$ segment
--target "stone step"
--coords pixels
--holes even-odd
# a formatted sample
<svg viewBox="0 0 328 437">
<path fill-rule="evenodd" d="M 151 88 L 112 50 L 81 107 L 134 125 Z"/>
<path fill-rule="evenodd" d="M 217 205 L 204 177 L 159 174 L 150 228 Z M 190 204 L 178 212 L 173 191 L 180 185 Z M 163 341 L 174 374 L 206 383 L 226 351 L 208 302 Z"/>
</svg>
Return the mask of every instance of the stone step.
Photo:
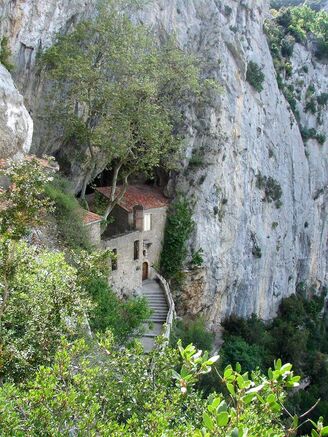
<svg viewBox="0 0 328 437">
<path fill-rule="evenodd" d="M 155 337 L 145 337 L 145 336 L 140 339 L 140 340 L 143 346 L 144 352 L 147 353 L 151 352 L 154 347 L 155 341 Z"/>
<path fill-rule="evenodd" d="M 157 335 L 159 335 L 162 333 L 163 327 L 163 322 L 155 322 L 151 323 L 151 326 L 148 326 L 147 322 L 145 325 L 145 331 L 144 335 L 148 334 L 149 333 L 153 333 Z"/>
<path fill-rule="evenodd" d="M 142 296 L 148 299 L 151 297 L 161 297 L 162 299 L 166 299 L 165 294 L 159 293 L 147 293 L 146 295 L 144 292 Z"/>
<path fill-rule="evenodd" d="M 166 303 L 162 302 L 148 302 L 148 305 L 151 307 L 156 307 L 161 306 L 159 307 L 167 308 L 168 310 L 168 305 Z"/>
<path fill-rule="evenodd" d="M 155 332 L 149 332 L 145 334 L 144 333 L 143 337 L 157 337 L 159 334 Z"/>
<path fill-rule="evenodd" d="M 168 305 L 166 301 L 167 300 L 159 299 L 147 299 L 147 302 L 150 303 L 162 303 L 160 304 Z"/>
<path fill-rule="evenodd" d="M 167 312 L 164 308 L 164 310 L 160 308 L 155 308 L 157 309 L 153 309 L 153 311 L 151 315 L 154 316 L 152 315 L 156 315 L 160 314 L 166 317 L 167 316 Z"/>
</svg>

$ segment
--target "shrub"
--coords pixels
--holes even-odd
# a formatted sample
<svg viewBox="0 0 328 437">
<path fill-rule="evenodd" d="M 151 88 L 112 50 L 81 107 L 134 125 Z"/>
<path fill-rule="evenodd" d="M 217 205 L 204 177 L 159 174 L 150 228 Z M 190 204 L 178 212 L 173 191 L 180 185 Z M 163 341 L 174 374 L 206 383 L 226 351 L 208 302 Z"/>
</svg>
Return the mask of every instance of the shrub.
<svg viewBox="0 0 328 437">
<path fill-rule="evenodd" d="M 246 79 L 253 87 L 256 91 L 261 92 L 263 89 L 263 84 L 265 77 L 260 67 L 256 62 L 250 61 L 248 64 L 247 68 Z"/>
<path fill-rule="evenodd" d="M 319 38 L 318 42 L 317 40 L 316 54 L 317 58 L 318 56 L 318 59 L 326 59 L 328 56 L 328 41 L 322 38 Z"/>
<path fill-rule="evenodd" d="M 194 227 L 194 223 L 192 219 L 192 211 L 187 199 L 178 199 L 170 208 L 167 219 L 164 236 L 163 248 L 160 261 L 160 267 L 163 275 L 169 279 L 177 278 L 183 267 L 183 265 L 187 255 L 187 242 Z"/>
<path fill-rule="evenodd" d="M 197 348 L 202 350 L 211 351 L 213 347 L 214 338 L 214 334 L 207 329 L 205 324 L 205 320 L 201 317 L 197 317 L 196 319 L 187 319 L 175 321 L 173 329 L 171 335 L 170 342 L 174 347 L 179 339 L 182 343 L 185 346 L 191 343 L 193 343 Z"/>
<path fill-rule="evenodd" d="M 311 408 L 318 398 L 322 399 L 322 407 L 311 411 L 310 418 L 314 420 L 318 419 L 321 414 L 327 412 L 328 398 L 328 317 L 323 311 L 327 290 L 323 288 L 321 294 L 317 295 L 303 282 L 298 284 L 296 294 L 282 300 L 276 318 L 266 324 L 253 315 L 250 319 L 244 319 L 232 316 L 223 322 L 224 331 L 223 335 L 224 343 L 221 352 L 224 359 L 222 365 L 226 364 L 226 360 L 243 362 L 246 367 L 254 369 L 258 366 L 268 367 L 274 356 L 279 356 L 284 360 L 295 363 L 297 371 L 309 377 L 311 382 L 309 386 L 292 396 L 288 404 L 293 414 L 297 414 L 301 411 L 306 411 Z M 305 435 L 303 427 L 301 435 Z"/>
<path fill-rule="evenodd" d="M 201 248 L 194 252 L 192 253 L 191 266 L 199 267 L 203 265 L 204 261 L 203 256 L 203 249 Z"/>
<path fill-rule="evenodd" d="M 280 208 L 282 204 L 281 199 L 282 194 L 282 190 L 280 184 L 275 180 L 271 177 L 268 177 L 264 176 L 260 173 L 259 172 L 257 176 L 257 180 L 256 184 L 257 188 L 264 190 L 265 195 L 264 200 L 265 201 L 269 203 L 274 202 L 276 207 L 276 208 Z"/>
<path fill-rule="evenodd" d="M 255 243 L 253 244 L 252 253 L 255 258 L 260 258 L 262 257 L 262 253 L 261 248 L 257 245 L 259 244 Z"/>
<path fill-rule="evenodd" d="M 328 93 L 321 93 L 321 94 L 317 96 L 317 101 L 320 106 L 324 106 L 327 105 L 328 101 Z"/>
<path fill-rule="evenodd" d="M 46 194 L 55 203 L 55 216 L 59 234 L 65 244 L 72 248 L 80 248 L 89 249 L 91 245 L 89 238 L 88 232 L 83 223 L 83 212 L 77 200 L 72 193 L 70 183 L 65 179 L 57 175 L 45 188 Z"/>
<path fill-rule="evenodd" d="M 309 85 L 306 91 L 306 98 L 308 98 L 314 95 L 315 93 L 315 88 L 313 84 L 312 84 L 310 85 Z"/>
<path fill-rule="evenodd" d="M 310 113 L 315 114 L 317 109 L 316 106 L 315 98 L 313 96 L 311 99 L 306 102 L 305 108 L 305 112 L 312 112 Z"/>
<path fill-rule="evenodd" d="M 227 366 L 230 362 L 234 367 L 238 363 L 240 364 L 243 372 L 252 371 L 259 367 L 260 369 L 264 369 L 264 360 L 265 350 L 261 346 L 254 344 L 250 344 L 248 343 L 240 337 L 231 336 L 228 341 L 224 343 L 221 349 L 221 363 L 223 368 Z"/>
<path fill-rule="evenodd" d="M 0 42 L 0 63 L 4 65 L 4 66 L 8 71 L 12 71 L 14 67 L 13 66 L 10 62 L 11 51 L 8 46 L 8 39 L 7 37 L 3 37 Z"/>
<path fill-rule="evenodd" d="M 301 127 L 300 131 L 302 137 L 305 143 L 307 141 L 310 139 L 314 139 L 318 141 L 322 146 L 326 140 L 326 135 L 322 133 L 318 133 L 314 128 L 309 128 Z"/>
<path fill-rule="evenodd" d="M 232 8 L 229 6 L 225 5 L 224 8 L 224 13 L 226 16 L 230 16 L 232 13 Z"/>
<path fill-rule="evenodd" d="M 204 165 L 204 156 L 200 151 L 194 150 L 191 157 L 189 161 L 189 167 L 191 168 L 195 168 L 200 167 Z"/>
<path fill-rule="evenodd" d="M 91 278 L 89 283 L 84 286 L 95 306 L 90 311 L 89 317 L 92 330 L 96 332 L 105 332 L 110 329 L 118 343 L 125 343 L 133 337 L 137 337 L 141 335 L 144 329 L 144 324 L 149 318 L 151 314 L 147 301 L 143 297 L 131 298 L 127 300 L 121 300 L 112 290 L 105 279 Z"/>
<path fill-rule="evenodd" d="M 295 42 L 294 38 L 290 37 L 286 37 L 282 40 L 281 45 L 281 53 L 283 57 L 289 58 L 292 56 Z"/>
<path fill-rule="evenodd" d="M 0 273 L 1 281 L 0 288 L 1 292 L 0 305 L 0 380 L 20 379 L 36 371 L 38 366 L 49 363 L 54 354 L 63 336 L 71 337 L 82 326 L 88 306 L 88 302 L 78 283 L 77 271 L 67 263 L 64 252 L 54 252 L 39 249 L 22 241 L 11 243 L 0 238 Z M 8 294 L 3 305 L 3 291 L 2 282 L 8 287 Z"/>
</svg>

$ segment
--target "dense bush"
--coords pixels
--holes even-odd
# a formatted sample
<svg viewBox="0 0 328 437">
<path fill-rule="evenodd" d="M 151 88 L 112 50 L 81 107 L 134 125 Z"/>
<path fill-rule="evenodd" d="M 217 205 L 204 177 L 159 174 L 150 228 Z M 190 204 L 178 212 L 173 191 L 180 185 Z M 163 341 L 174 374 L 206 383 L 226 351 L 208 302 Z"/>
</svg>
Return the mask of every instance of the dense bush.
<svg viewBox="0 0 328 437">
<path fill-rule="evenodd" d="M 301 135 L 304 141 L 305 142 L 309 140 L 310 139 L 314 139 L 318 141 L 318 143 L 322 145 L 326 140 L 326 135 L 322 133 L 317 132 L 316 129 L 312 128 L 309 128 L 301 127 L 300 132 L 301 130 Z"/>
<path fill-rule="evenodd" d="M 236 317 L 232 317 L 223 322 L 224 332 L 224 344 L 221 351 L 224 365 L 227 361 L 231 363 L 241 362 L 245 370 L 255 369 L 256 367 L 265 368 L 271 363 L 274 356 L 279 356 L 283 360 L 293 362 L 299 373 L 310 378 L 311 384 L 303 391 L 298 392 L 289 399 L 288 406 L 294 414 L 307 410 L 320 398 L 323 402 L 311 414 L 316 421 L 321 415 L 328 417 L 328 322 L 327 313 L 323 313 L 325 290 L 320 296 L 312 295 L 312 292 L 303 287 L 297 287 L 303 294 L 298 294 L 282 300 L 277 317 L 271 322 L 266 324 L 254 316 L 247 320 Z M 309 429 L 302 428 L 303 432 Z"/>
<path fill-rule="evenodd" d="M 229 365 L 216 378 L 220 380 L 226 394 L 218 393 L 205 398 L 194 388 L 199 377 L 210 372 L 218 357 L 210 357 L 190 345 L 185 348 L 178 344 L 179 350 L 168 348 L 158 347 L 148 354 L 143 354 L 139 346 L 132 349 L 118 349 L 113 346 L 112 336 L 101 337 L 98 345 L 89 346 L 83 341 L 69 344 L 64 340 L 51 367 L 41 367 L 31 380 L 21 385 L 7 384 L 0 387 L 0 397 L 1 437 L 28 435 L 45 437 L 74 435 L 89 436 L 138 436 L 215 437 L 219 436 L 280 437 L 294 434 L 298 423 L 297 418 L 285 423 L 282 417 L 287 390 L 298 386 L 300 378 L 293 375 L 292 366 L 277 360 L 267 375 L 242 373 L 239 365 L 234 369 Z M 323 437 L 326 433 L 321 422 L 314 426 Z M 97 360 L 93 355 L 97 349 Z"/>
<path fill-rule="evenodd" d="M 140 336 L 143 331 L 143 324 L 149 319 L 151 312 L 144 297 L 131 298 L 124 300 L 120 299 L 112 290 L 108 284 L 108 281 L 104 278 L 91 278 L 85 287 L 94 305 L 89 314 L 90 326 L 94 332 L 104 332 L 110 328 L 116 340 L 121 344 L 125 343 L 133 337 Z"/>
<path fill-rule="evenodd" d="M 175 203 L 171 205 L 168 215 L 165 230 L 162 254 L 161 253 L 160 267 L 164 276 L 169 279 L 177 279 L 183 267 L 187 254 L 187 242 L 194 227 L 194 223 L 192 219 L 192 211 L 187 199 L 178 199 Z"/>
<path fill-rule="evenodd" d="M 327 105 L 328 101 L 328 93 L 321 93 L 321 94 L 317 96 L 317 101 L 320 106 L 324 106 Z"/>
<path fill-rule="evenodd" d="M 282 190 L 280 184 L 275 180 L 271 177 L 264 176 L 260 173 L 258 173 L 257 175 L 256 182 L 256 187 L 264 191 L 265 196 L 263 200 L 270 203 L 274 201 L 276 208 L 280 208 L 282 204 L 281 199 L 282 194 Z"/>
<path fill-rule="evenodd" d="M 47 195 L 55 204 L 55 215 L 58 231 L 64 243 L 73 248 L 80 248 L 89 249 L 91 246 L 87 229 L 83 223 L 83 215 L 84 213 L 79 203 L 72 193 L 72 190 L 69 182 L 57 174 L 52 181 L 46 186 L 45 190 Z"/>
<path fill-rule="evenodd" d="M 0 42 L 0 63 L 4 65 L 5 68 L 9 71 L 13 70 L 13 66 L 10 62 L 11 51 L 10 50 L 8 47 L 8 38 L 3 36 Z"/>
<path fill-rule="evenodd" d="M 84 320 L 84 312 L 89 306 L 82 289 L 78 285 L 77 270 L 68 264 L 63 253 L 56 253 L 31 247 L 23 242 L 10 243 L 0 238 L 0 381 L 13 379 L 19 380 L 34 372 L 42 364 L 49 364 L 55 353 L 62 336 L 74 336 L 78 328 Z"/>
<path fill-rule="evenodd" d="M 184 346 L 192 343 L 199 349 L 204 350 L 211 351 L 213 347 L 214 338 L 214 334 L 207 329 L 205 324 L 205 320 L 200 317 L 195 318 L 197 319 L 187 319 L 179 320 L 175 321 L 171 335 L 170 343 L 174 346 L 180 338 Z"/>
<path fill-rule="evenodd" d="M 260 67 L 256 62 L 250 61 L 248 64 L 247 68 L 246 79 L 253 87 L 256 91 L 261 92 L 263 89 L 263 84 L 265 77 Z"/>
</svg>

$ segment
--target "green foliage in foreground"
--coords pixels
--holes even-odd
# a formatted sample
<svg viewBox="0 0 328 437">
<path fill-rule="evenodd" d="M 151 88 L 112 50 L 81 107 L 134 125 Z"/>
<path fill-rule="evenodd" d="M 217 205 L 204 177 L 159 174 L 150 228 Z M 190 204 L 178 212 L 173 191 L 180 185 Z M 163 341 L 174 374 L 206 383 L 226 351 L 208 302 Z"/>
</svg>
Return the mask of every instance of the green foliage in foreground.
<svg viewBox="0 0 328 437">
<path fill-rule="evenodd" d="M 55 211 L 54 215 L 56 220 L 57 228 L 59 234 L 65 244 L 72 248 L 76 248 L 90 249 L 91 244 L 87 230 L 83 222 L 83 211 L 78 201 L 74 196 L 69 182 L 57 174 L 45 187 L 45 193 L 48 198 L 52 200 L 55 207 Z"/>
<path fill-rule="evenodd" d="M 165 230 L 163 248 L 161 255 L 160 267 L 163 275 L 169 279 L 177 279 L 182 270 L 187 254 L 187 243 L 192 231 L 194 227 L 194 223 L 192 219 L 192 210 L 187 200 L 183 199 L 178 199 L 171 207 L 168 214 Z"/>
<path fill-rule="evenodd" d="M 272 361 L 273 357 L 280 356 L 285 361 L 293 362 L 298 373 L 310 378 L 310 385 L 304 390 L 298 392 L 290 397 L 287 403 L 292 414 L 298 414 L 311 408 L 320 397 L 320 403 L 311 413 L 310 417 L 316 420 L 321 416 L 328 417 L 328 325 L 327 314 L 322 311 L 324 303 L 324 294 L 307 299 L 300 295 L 294 295 L 282 301 L 277 317 L 270 324 L 265 324 L 254 315 L 248 320 L 232 317 L 223 323 L 225 329 L 224 338 L 224 344 L 221 351 L 222 364 L 241 362 L 244 370 L 253 370 L 258 367 L 263 371 Z M 302 428 L 303 432 L 308 429 Z"/>
<path fill-rule="evenodd" d="M 52 365 L 40 368 L 33 379 L 19 386 L 7 383 L 0 387 L 0 435 L 4 437 L 29 435 L 34 436 L 74 435 L 85 436 L 99 435 L 110 436 L 177 436 L 212 437 L 216 436 L 281 437 L 293 434 L 298 425 L 297 417 L 284 423 L 282 419 L 283 406 L 287 390 L 298 385 L 299 377 L 294 375 L 289 364 L 283 365 L 279 359 L 267 376 L 258 372 L 251 375 L 242 372 L 238 364 L 235 370 L 229 365 L 222 374 L 217 376 L 226 387 L 227 395 L 215 394 L 204 400 L 195 389 L 195 384 L 201 375 L 208 373 L 218 357 L 209 358 L 207 354 L 203 354 L 190 345 L 184 349 L 179 343 L 179 351 L 159 345 L 149 354 L 144 355 L 137 344 L 131 349 L 115 349 L 111 334 L 99 339 L 99 346 L 88 346 L 83 340 L 70 344 L 64 340 Z M 322 428 L 319 435 L 324 436 L 327 428 Z"/>
<path fill-rule="evenodd" d="M 143 324 L 150 318 L 151 312 L 147 303 L 146 299 L 142 297 L 132 298 L 125 300 L 120 299 L 113 291 L 110 287 L 106 278 L 91 278 L 86 285 L 86 289 L 94 304 L 95 304 L 89 315 L 90 327 L 95 332 L 104 332 L 108 329 L 111 330 L 119 344 L 125 343 L 133 337 L 137 337 L 141 335 L 143 331 Z"/>
</svg>

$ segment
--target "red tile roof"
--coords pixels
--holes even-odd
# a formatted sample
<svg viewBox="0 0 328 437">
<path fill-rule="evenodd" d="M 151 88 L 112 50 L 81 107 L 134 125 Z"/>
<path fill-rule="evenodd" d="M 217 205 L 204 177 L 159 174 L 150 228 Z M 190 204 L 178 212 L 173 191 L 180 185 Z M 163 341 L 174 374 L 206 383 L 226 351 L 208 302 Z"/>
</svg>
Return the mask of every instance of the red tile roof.
<svg viewBox="0 0 328 437">
<path fill-rule="evenodd" d="M 146 185 L 132 185 L 128 186 L 127 190 L 123 198 L 118 204 L 124 209 L 129 212 L 132 212 L 134 207 L 138 205 L 142 205 L 145 210 L 158 208 L 165 207 L 169 205 L 169 199 L 166 198 L 158 188 L 153 187 Z M 105 196 L 105 197 L 110 198 L 111 192 L 111 187 L 97 187 L 96 190 L 97 191 Z M 119 186 L 116 190 L 116 196 L 119 194 L 123 187 Z"/>
<path fill-rule="evenodd" d="M 99 215 L 90 211 L 85 211 L 85 213 L 83 219 L 84 224 L 86 224 L 86 225 L 98 222 L 102 220 L 102 217 Z"/>
</svg>

